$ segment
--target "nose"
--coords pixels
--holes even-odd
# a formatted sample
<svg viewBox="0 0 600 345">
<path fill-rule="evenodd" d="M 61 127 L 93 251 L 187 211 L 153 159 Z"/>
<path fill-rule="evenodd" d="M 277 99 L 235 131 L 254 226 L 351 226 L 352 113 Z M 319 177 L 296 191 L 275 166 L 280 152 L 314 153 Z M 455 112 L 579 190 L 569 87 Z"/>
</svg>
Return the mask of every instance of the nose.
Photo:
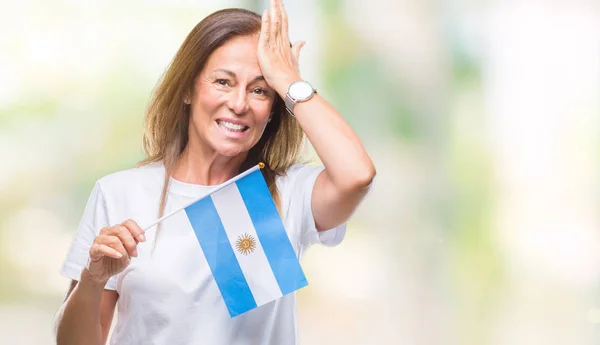
<svg viewBox="0 0 600 345">
<path fill-rule="evenodd" d="M 231 92 L 230 97 L 227 103 L 229 109 L 233 111 L 237 115 L 242 115 L 248 111 L 248 105 L 247 94 L 244 88 L 239 87 L 235 91 Z"/>
</svg>

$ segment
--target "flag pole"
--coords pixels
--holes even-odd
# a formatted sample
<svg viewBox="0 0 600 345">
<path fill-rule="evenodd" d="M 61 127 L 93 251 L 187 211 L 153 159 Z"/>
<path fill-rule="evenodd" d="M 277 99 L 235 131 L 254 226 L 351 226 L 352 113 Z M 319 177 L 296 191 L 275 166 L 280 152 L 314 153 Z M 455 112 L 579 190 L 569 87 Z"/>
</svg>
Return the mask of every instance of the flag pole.
<svg viewBox="0 0 600 345">
<path fill-rule="evenodd" d="M 265 166 L 263 162 L 260 162 L 255 166 L 234 177 L 220 185 L 219 185 L 208 193 L 200 198 L 168 214 L 161 217 L 149 225 L 142 230 L 145 232 L 162 221 L 170 217 L 176 213 L 186 208 L 200 200 L 226 187 L 257 170 L 261 169 Z"/>
</svg>

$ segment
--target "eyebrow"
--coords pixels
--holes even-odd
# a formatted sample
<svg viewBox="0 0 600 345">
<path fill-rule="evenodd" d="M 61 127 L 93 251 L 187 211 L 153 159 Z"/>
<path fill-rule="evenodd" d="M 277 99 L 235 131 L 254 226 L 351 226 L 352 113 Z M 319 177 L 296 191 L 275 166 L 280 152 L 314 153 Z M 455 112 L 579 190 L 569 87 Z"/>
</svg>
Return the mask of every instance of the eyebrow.
<svg viewBox="0 0 600 345">
<path fill-rule="evenodd" d="M 221 68 L 217 68 L 213 70 L 214 72 L 219 71 L 223 72 L 231 76 L 232 77 L 236 77 L 236 74 L 233 72 L 229 70 Z M 253 81 L 251 82 L 259 81 L 263 81 L 265 80 L 264 76 L 260 75 L 251 80 Z"/>
</svg>

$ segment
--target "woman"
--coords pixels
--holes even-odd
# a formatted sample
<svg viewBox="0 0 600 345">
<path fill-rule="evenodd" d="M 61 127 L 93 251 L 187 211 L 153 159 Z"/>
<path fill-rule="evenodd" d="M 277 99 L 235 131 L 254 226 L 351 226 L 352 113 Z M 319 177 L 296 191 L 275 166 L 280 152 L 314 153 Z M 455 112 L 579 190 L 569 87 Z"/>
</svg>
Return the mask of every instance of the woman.
<svg viewBox="0 0 600 345">
<path fill-rule="evenodd" d="M 144 147 L 148 157 L 138 167 L 105 176 L 96 183 L 61 272 L 73 280 L 56 320 L 57 344 L 104 344 L 108 336 L 115 308 L 118 302 L 118 319 L 111 338 L 111 344 L 297 344 L 295 297 L 293 293 L 234 318 L 230 317 L 193 234 L 183 231 L 176 214 L 145 233 L 139 225 L 149 224 L 159 216 L 183 206 L 203 195 L 214 185 L 220 184 L 261 161 L 265 163 L 263 173 L 296 253 L 300 257 L 312 242 L 335 246 L 344 237 L 345 223 L 366 193 L 376 171 L 359 139 L 339 114 L 299 76 L 298 55 L 303 42 L 289 46 L 286 15 L 281 0 L 273 0 L 262 16 L 242 9 L 220 10 L 201 21 L 186 38 L 157 88 L 147 111 Z M 296 163 L 304 131 L 325 167 L 309 167 Z"/>
</svg>

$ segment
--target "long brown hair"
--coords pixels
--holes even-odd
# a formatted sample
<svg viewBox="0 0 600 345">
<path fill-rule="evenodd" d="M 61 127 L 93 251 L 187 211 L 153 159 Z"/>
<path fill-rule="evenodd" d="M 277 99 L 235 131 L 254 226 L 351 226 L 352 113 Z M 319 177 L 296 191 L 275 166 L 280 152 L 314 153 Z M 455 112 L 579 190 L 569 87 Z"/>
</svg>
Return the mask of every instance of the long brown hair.
<svg viewBox="0 0 600 345">
<path fill-rule="evenodd" d="M 232 38 L 259 34 L 261 26 L 261 16 L 251 11 L 243 9 L 225 9 L 213 13 L 197 24 L 184 41 L 156 87 L 147 109 L 144 126 L 143 147 L 147 157 L 138 166 L 162 161 L 165 168 L 165 178 L 160 200 L 159 217 L 164 216 L 170 176 L 188 142 L 189 106 L 184 104 L 184 96 L 193 90 L 195 80 L 214 51 Z M 303 138 L 303 131 L 295 119 L 288 114 L 280 97 L 276 94 L 272 110 L 273 115 L 258 143 L 249 151 L 246 159 L 240 167 L 240 173 L 262 161 L 266 164 L 261 170 L 275 202 L 279 208 L 280 200 L 275 181 L 276 176 L 284 174 L 287 169 L 298 160 Z"/>
</svg>

